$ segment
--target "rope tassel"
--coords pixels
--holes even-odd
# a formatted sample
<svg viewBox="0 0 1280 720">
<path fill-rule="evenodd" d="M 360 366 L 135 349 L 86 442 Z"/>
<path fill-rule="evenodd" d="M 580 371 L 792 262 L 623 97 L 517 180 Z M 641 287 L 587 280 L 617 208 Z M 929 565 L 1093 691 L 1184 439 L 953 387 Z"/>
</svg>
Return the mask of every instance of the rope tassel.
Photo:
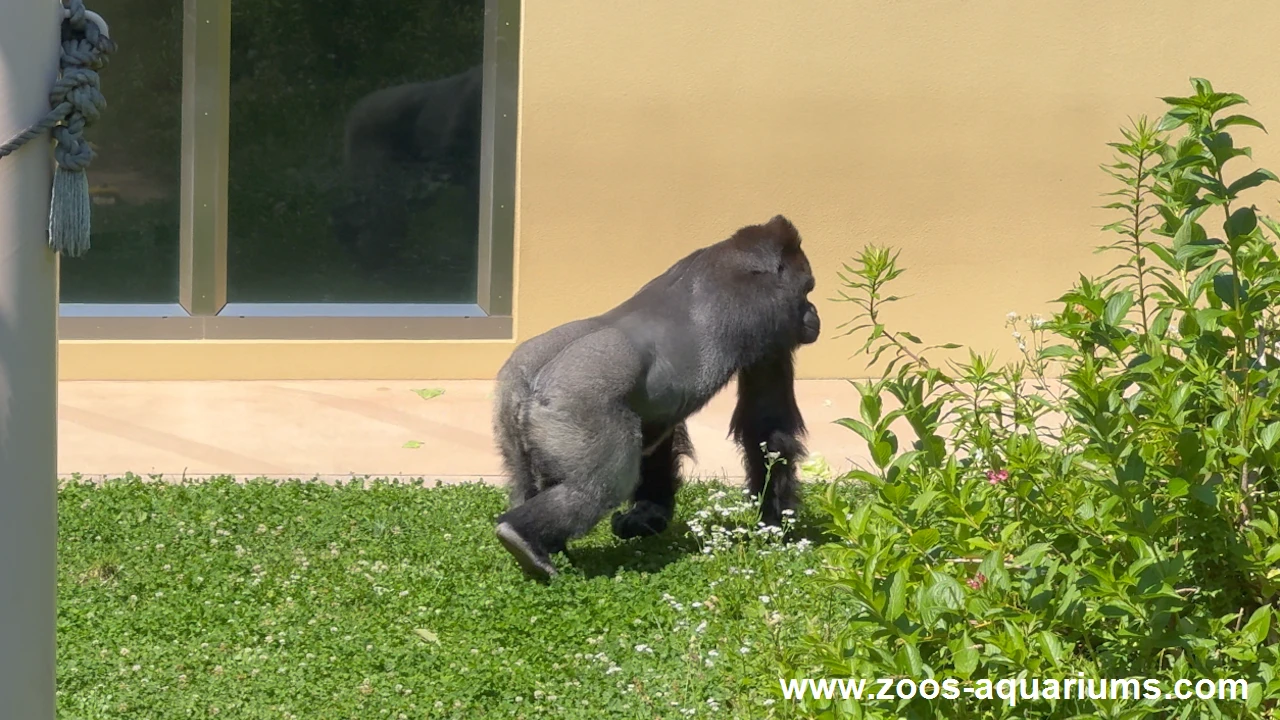
<svg viewBox="0 0 1280 720">
<path fill-rule="evenodd" d="M 60 76 L 50 94 L 51 111 L 40 121 L 0 147 L 0 158 L 6 157 L 34 138 L 52 130 L 56 165 L 50 207 L 48 242 L 53 250 L 71 257 L 81 256 L 89 249 L 91 232 L 88 181 L 85 171 L 95 155 L 83 132 L 100 117 L 107 104 L 99 88 L 98 70 L 105 66 L 115 46 L 101 17 L 85 9 L 83 0 L 65 0 L 60 59 Z"/>
</svg>

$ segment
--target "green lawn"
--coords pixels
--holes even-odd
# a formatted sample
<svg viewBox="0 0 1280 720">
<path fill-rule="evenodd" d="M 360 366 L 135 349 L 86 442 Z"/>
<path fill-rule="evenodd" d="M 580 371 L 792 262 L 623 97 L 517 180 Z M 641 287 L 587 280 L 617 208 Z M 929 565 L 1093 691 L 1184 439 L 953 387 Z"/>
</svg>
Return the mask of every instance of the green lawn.
<svg viewBox="0 0 1280 720">
<path fill-rule="evenodd" d="M 526 580 L 492 535 L 493 519 L 505 505 L 503 490 L 476 484 L 438 487 L 370 482 L 337 487 L 309 482 L 240 484 L 219 480 L 174 486 L 127 478 L 102 485 L 66 483 L 60 491 L 58 709 L 61 718 L 555 718 L 771 717 L 781 709 L 775 661 L 814 618 L 829 616 L 834 599 L 801 581 L 818 560 L 809 540 L 781 545 L 755 534 L 715 531 L 718 522 L 733 527 L 715 508 L 742 506 L 740 490 L 700 482 L 684 489 L 678 522 L 661 537 L 621 543 L 610 536 L 606 522 L 556 560 L 563 573 L 548 587 Z"/>
</svg>

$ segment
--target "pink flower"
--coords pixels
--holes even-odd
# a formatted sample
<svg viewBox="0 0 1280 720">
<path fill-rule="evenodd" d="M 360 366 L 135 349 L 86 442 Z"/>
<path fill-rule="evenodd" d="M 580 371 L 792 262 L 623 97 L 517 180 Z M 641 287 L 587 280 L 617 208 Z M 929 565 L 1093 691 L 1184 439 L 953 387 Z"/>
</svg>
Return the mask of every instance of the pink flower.
<svg viewBox="0 0 1280 720">
<path fill-rule="evenodd" d="M 966 581 L 966 584 L 972 589 L 976 590 L 981 588 L 985 583 L 987 579 L 985 575 L 981 573 L 977 573 L 974 577 Z"/>
<path fill-rule="evenodd" d="M 987 476 L 989 484 L 996 485 L 1008 479 L 1008 474 L 1007 470 L 1001 469 L 999 470 L 992 470 L 987 472 Z"/>
</svg>

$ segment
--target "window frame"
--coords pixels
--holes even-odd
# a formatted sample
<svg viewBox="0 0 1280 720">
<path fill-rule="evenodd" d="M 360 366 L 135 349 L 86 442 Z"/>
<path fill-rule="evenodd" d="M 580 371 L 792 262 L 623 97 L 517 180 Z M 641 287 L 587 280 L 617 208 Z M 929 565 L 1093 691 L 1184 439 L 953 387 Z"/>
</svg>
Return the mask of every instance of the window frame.
<svg viewBox="0 0 1280 720">
<path fill-rule="evenodd" d="M 475 303 L 227 303 L 227 240 L 231 22 L 231 3 L 226 0 L 184 0 L 181 152 L 179 294 L 177 303 L 60 303 L 59 334 L 65 340 L 489 340 L 512 339 L 512 319 L 520 43 L 520 0 L 485 0 L 484 15 L 482 113 L 477 295 Z"/>
</svg>

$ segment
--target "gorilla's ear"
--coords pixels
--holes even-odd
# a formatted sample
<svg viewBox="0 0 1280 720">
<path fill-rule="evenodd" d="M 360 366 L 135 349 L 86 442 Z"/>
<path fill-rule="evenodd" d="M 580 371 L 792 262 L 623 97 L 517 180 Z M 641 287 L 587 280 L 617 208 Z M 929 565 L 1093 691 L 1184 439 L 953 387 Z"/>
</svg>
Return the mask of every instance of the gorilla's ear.
<svg viewBox="0 0 1280 720">
<path fill-rule="evenodd" d="M 783 247 L 799 247 L 801 242 L 800 235 L 791 221 L 781 214 L 777 214 L 764 225 L 770 237 L 777 241 Z"/>
</svg>

